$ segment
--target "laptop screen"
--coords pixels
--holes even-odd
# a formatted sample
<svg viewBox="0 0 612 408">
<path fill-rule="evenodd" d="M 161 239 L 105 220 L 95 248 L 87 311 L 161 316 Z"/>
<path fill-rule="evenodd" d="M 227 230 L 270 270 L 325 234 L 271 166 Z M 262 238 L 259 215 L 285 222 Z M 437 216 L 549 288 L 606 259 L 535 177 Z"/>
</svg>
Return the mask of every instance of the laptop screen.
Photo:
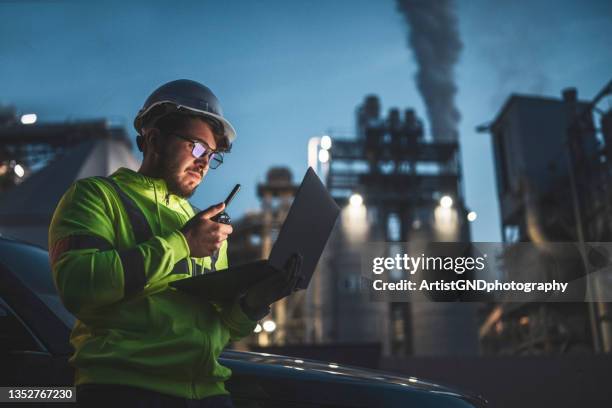
<svg viewBox="0 0 612 408">
<path fill-rule="evenodd" d="M 284 222 L 268 259 L 269 263 L 276 268 L 281 269 L 292 254 L 297 253 L 303 256 L 302 273 L 303 278 L 298 287 L 303 290 L 307 287 L 340 212 L 340 209 L 312 168 L 309 167 L 298 190 L 288 214 Z"/>
</svg>

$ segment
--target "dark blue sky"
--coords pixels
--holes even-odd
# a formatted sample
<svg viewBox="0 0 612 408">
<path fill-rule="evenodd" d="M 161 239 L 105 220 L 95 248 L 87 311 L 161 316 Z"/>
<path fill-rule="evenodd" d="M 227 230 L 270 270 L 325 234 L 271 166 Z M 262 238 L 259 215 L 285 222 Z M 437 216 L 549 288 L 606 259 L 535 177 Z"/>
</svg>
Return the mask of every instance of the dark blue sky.
<svg viewBox="0 0 612 408">
<path fill-rule="evenodd" d="M 384 108 L 413 106 L 423 118 L 425 112 L 413 79 L 416 67 L 406 39 L 407 29 L 392 0 L 290 1 L 97 2 L 57 1 L 36 1 L 0 2 L 0 103 L 15 105 L 21 113 L 36 112 L 42 121 L 106 117 L 125 124 L 133 138 L 131 121 L 147 95 L 160 84 L 176 78 L 191 78 L 209 85 L 220 97 L 227 117 L 232 121 L 239 135 L 232 154 L 218 171 L 212 171 L 193 199 L 201 208 L 221 200 L 236 182 L 243 183 L 243 190 L 232 204 L 233 217 L 258 207 L 254 184 L 264 179 L 266 170 L 273 165 L 289 165 L 298 180 L 306 169 L 306 142 L 311 136 L 324 134 L 330 129 L 352 131 L 355 108 L 367 93 L 379 94 Z M 581 97 L 591 99 L 612 76 L 612 1 L 496 1 L 472 0 L 456 2 L 459 26 L 464 48 L 456 72 L 458 88 L 457 104 L 463 117 L 460 126 L 467 204 L 480 215 L 472 227 L 474 241 L 499 241 L 499 221 L 489 136 L 475 133 L 475 126 L 492 119 L 511 92 L 558 96 L 563 87 L 577 86 Z"/>
</svg>

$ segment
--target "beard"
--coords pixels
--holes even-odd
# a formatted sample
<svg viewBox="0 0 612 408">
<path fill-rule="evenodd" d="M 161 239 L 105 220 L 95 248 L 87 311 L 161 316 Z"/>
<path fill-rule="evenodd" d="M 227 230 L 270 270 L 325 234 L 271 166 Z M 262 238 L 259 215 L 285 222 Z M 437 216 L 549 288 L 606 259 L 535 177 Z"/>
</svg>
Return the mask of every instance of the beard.
<svg viewBox="0 0 612 408">
<path fill-rule="evenodd" d="M 180 162 L 173 160 L 172 155 L 168 154 L 167 149 L 163 149 L 159 157 L 158 167 L 160 170 L 160 177 L 166 182 L 169 193 L 173 194 L 186 199 L 190 198 L 195 192 L 199 184 L 197 184 L 193 187 L 190 187 L 182 183 L 180 177 L 184 172 Z"/>
</svg>

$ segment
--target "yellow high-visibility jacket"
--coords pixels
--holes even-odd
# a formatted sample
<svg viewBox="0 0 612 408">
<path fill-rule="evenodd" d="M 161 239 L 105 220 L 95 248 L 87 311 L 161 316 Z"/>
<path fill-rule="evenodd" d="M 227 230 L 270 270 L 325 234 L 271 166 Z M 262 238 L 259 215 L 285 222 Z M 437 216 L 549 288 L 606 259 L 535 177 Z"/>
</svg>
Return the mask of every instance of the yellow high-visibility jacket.
<svg viewBox="0 0 612 408">
<path fill-rule="evenodd" d="M 76 181 L 64 195 L 56 208 L 49 231 L 49 247 L 54 281 L 64 304 L 78 319 L 70 338 L 75 351 L 70 360 L 76 370 L 75 383 L 123 384 L 192 399 L 228 393 L 223 385 L 232 372 L 218 363 L 218 357 L 229 340 L 237 340 L 252 332 L 256 324 L 243 313 L 238 300 L 227 304 L 210 303 L 180 292 L 168 286 L 169 282 L 200 273 L 205 269 L 227 269 L 227 241 L 223 245 L 214 266 L 209 258 L 190 258 L 188 245 L 180 229 L 195 213 L 187 200 L 169 193 L 165 183 L 122 167 L 110 177 L 138 208 L 145 217 L 152 237 L 138 243 L 136 229 L 131 224 L 131 219 L 117 192 L 107 180 L 94 177 Z"/>
</svg>

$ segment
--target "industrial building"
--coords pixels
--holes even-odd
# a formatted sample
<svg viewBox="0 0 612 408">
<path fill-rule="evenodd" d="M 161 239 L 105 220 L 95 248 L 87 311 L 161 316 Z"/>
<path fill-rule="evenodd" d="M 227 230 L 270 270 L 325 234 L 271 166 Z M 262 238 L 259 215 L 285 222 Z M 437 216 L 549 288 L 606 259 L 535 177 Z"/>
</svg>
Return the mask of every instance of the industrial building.
<svg viewBox="0 0 612 408">
<path fill-rule="evenodd" d="M 289 298 L 292 304 L 281 302 L 275 307 L 271 317 L 276 325 L 274 333 L 259 332 L 258 345 L 278 346 L 296 344 L 335 347 L 402 356 L 474 355 L 478 353 L 476 307 L 469 304 L 421 302 L 377 302 L 370 299 L 368 291 L 362 287 L 360 255 L 367 244 L 375 241 L 394 243 L 390 250 L 401 251 L 410 242 L 410 250 L 419 251 L 430 241 L 469 242 L 469 231 L 461 184 L 459 146 L 456 135 L 426 139 L 422 122 L 410 108 L 401 115 L 398 109 L 391 109 L 386 117 L 382 117 L 379 99 L 371 94 L 356 110 L 356 138 L 333 134 L 312 138 L 309 144 L 309 164 L 315 167 L 342 211 L 308 289 Z M 261 213 L 248 214 L 236 223 L 229 257 L 242 261 L 266 257 L 287 210 L 296 187 L 281 169 L 271 169 L 265 183 L 258 185 L 258 194 L 263 203 Z"/>
<path fill-rule="evenodd" d="M 109 125 L 106 120 L 97 120 L 51 123 L 40 123 L 35 121 L 21 120 L 15 113 L 15 109 L 4 107 L 0 116 L 0 234 L 6 236 L 34 243 L 47 248 L 48 230 L 52 215 L 61 197 L 73 182 L 78 179 L 91 176 L 107 176 L 120 167 L 125 167 L 135 170 L 139 168 L 139 161 L 132 155 L 132 145 L 124 128 Z"/>
<path fill-rule="evenodd" d="M 458 138 L 456 134 L 426 137 L 423 124 L 412 109 L 405 109 L 402 115 L 398 109 L 390 109 L 386 118 L 382 114 L 379 98 L 370 94 L 356 110 L 356 138 L 333 137 L 327 174 L 327 185 L 332 195 L 343 209 L 340 221 L 332 238 L 320 273 L 327 313 L 322 313 L 323 340 L 342 342 L 358 339 L 381 342 L 383 355 L 416 355 L 420 356 L 473 355 L 478 353 L 475 306 L 468 304 L 424 302 L 375 302 L 371 300 L 360 276 L 360 251 L 371 242 L 386 242 L 389 255 L 400 252 L 419 253 L 432 241 L 469 242 L 470 238 L 466 209 L 464 203 Z"/>
<path fill-rule="evenodd" d="M 552 270 L 540 269 L 532 273 L 553 274 L 558 279 L 572 282 L 586 277 L 592 271 L 592 265 L 585 261 L 585 244 L 591 242 L 609 242 L 612 238 L 612 189 L 610 153 L 610 142 L 612 138 L 612 110 L 600 102 L 612 92 L 612 81 L 591 101 L 579 101 L 576 89 L 570 88 L 564 91 L 561 99 L 524 95 L 511 95 L 490 125 L 482 129 L 490 131 L 493 145 L 503 240 L 507 245 L 506 255 L 510 257 L 516 242 L 533 242 L 534 257 L 546 252 L 553 257 L 564 259 L 563 265 Z M 523 302 L 494 304 L 480 329 L 481 343 L 486 354 L 546 354 L 611 351 L 612 343 L 609 319 L 609 307 L 605 302 L 576 302 L 552 303 Z M 585 295 L 593 287 L 584 287 Z M 562 246 L 553 244 L 568 243 Z"/>
</svg>

